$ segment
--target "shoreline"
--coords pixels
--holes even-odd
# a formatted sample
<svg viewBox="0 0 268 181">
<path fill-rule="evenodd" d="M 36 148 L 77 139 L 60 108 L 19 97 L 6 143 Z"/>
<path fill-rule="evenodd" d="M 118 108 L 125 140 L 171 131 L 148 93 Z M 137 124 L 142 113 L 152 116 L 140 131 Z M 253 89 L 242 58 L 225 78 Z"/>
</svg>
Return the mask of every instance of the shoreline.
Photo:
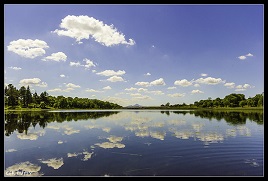
<svg viewBox="0 0 268 181">
<path fill-rule="evenodd" d="M 79 109 L 81 108 L 61 109 L 49 108 L 45 109 L 37 108 L 29 109 L 31 108 L 10 109 L 4 109 L 4 112 L 25 111 L 52 111 L 71 110 L 93 110 L 91 111 L 98 110 L 104 110 L 102 111 L 109 110 L 115 110 L 113 111 L 120 110 L 158 110 L 167 111 L 171 110 L 171 111 L 182 110 L 186 110 L 209 111 L 264 111 L 264 107 L 244 107 L 246 108 L 237 107 L 229 108 L 231 107 L 225 108 L 221 108 L 223 107 L 217 108 L 186 108 L 188 107 L 180 108 L 174 108 L 150 107 L 143 107 L 141 108 L 129 108 L 111 109 Z"/>
</svg>

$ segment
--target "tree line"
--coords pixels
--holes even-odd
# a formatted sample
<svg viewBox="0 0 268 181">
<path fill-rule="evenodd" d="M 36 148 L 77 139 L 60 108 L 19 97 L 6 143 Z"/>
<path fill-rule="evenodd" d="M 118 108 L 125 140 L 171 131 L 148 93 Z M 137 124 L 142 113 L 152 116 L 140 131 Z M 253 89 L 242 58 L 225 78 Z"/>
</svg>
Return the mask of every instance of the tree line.
<svg viewBox="0 0 268 181">
<path fill-rule="evenodd" d="M 207 98 L 209 99 L 196 101 L 192 104 L 190 104 L 188 105 L 184 103 L 182 104 L 178 104 L 170 105 L 170 103 L 162 104 L 161 107 L 166 108 L 209 108 L 228 107 L 263 107 L 263 101 L 264 95 L 262 94 L 257 94 L 253 97 L 250 97 L 246 99 L 244 94 L 240 94 L 232 93 L 230 94 L 225 96 L 223 99 L 219 98 L 213 99 L 210 97 Z"/>
<path fill-rule="evenodd" d="M 123 107 L 120 105 L 106 101 L 102 101 L 97 99 L 81 98 L 76 97 L 74 98 L 70 97 L 58 96 L 53 96 L 49 95 L 46 91 L 42 92 L 38 95 L 36 91 L 32 93 L 28 85 L 27 88 L 23 86 L 18 89 L 14 86 L 12 84 L 8 84 L 10 85 L 5 86 L 4 93 L 4 98 L 5 106 L 10 108 L 12 109 L 17 107 L 22 108 L 39 108 L 44 109 L 48 108 L 69 109 L 79 108 L 80 109 L 119 109 Z"/>
<path fill-rule="evenodd" d="M 224 99 L 218 98 L 214 99 L 209 98 L 206 100 L 195 101 L 194 104 L 195 106 L 200 107 L 206 108 L 217 107 L 245 107 L 243 106 L 252 107 L 262 107 L 263 105 L 263 94 L 257 94 L 253 97 L 250 97 L 246 99 L 244 94 L 240 94 L 232 93 L 222 98 Z"/>
<path fill-rule="evenodd" d="M 46 91 L 40 93 L 40 96 L 36 93 L 31 93 L 29 86 L 23 86 L 18 89 L 11 84 L 5 86 L 4 92 L 5 94 L 5 107 L 16 108 L 16 107 L 23 108 L 39 108 L 44 109 L 48 108 L 69 109 L 79 108 L 80 109 L 118 109 L 123 108 L 122 106 L 117 104 L 106 101 L 102 101 L 97 99 L 81 98 L 76 97 L 74 98 L 70 97 L 58 96 L 57 97 L 49 95 Z M 213 99 L 210 97 L 205 100 L 200 100 L 188 105 L 184 103 L 171 105 L 169 102 L 160 106 L 160 108 L 200 108 L 235 107 L 263 107 L 263 102 L 264 94 L 257 94 L 253 97 L 250 97 L 246 99 L 244 94 L 231 93 L 223 98 L 224 99 L 219 98 Z"/>
</svg>

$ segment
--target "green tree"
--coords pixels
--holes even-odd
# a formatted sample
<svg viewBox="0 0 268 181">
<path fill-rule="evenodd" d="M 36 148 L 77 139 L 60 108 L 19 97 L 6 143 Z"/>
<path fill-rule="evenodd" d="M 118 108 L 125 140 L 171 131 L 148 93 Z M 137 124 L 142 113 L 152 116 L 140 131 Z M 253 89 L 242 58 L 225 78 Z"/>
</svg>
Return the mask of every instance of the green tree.
<svg viewBox="0 0 268 181">
<path fill-rule="evenodd" d="M 50 94 L 47 98 L 48 106 L 53 107 L 54 107 L 55 101 L 56 103 L 56 98 L 54 96 L 50 96 Z"/>
<path fill-rule="evenodd" d="M 41 93 L 40 96 L 40 101 L 43 101 L 47 106 L 49 104 L 48 99 L 48 93 L 45 91 Z"/>
<path fill-rule="evenodd" d="M 247 100 L 247 106 L 249 107 L 253 107 L 254 106 L 254 102 L 253 99 L 249 97 Z"/>
<path fill-rule="evenodd" d="M 253 105 L 254 107 L 261 106 L 262 106 L 263 102 L 263 95 L 261 94 L 256 94 L 252 99 L 253 101 Z"/>
<path fill-rule="evenodd" d="M 27 107 L 26 102 L 26 89 L 23 85 L 19 90 L 19 96 L 20 100 L 19 98 L 21 106 L 22 107 Z"/>
<path fill-rule="evenodd" d="M 73 98 L 71 97 L 67 97 L 67 105 L 68 103 L 67 107 L 69 108 L 73 108 Z"/>
<path fill-rule="evenodd" d="M 225 100 L 224 98 L 223 103 L 225 107 L 229 107 L 230 105 L 230 101 L 226 99 Z"/>
<path fill-rule="evenodd" d="M 28 106 L 28 105 L 32 103 L 32 94 L 30 90 L 29 86 L 28 84 L 26 91 L 26 99 L 25 97 L 26 101 L 25 99 L 26 105 L 27 108 Z"/>
<path fill-rule="evenodd" d="M 239 105 L 239 102 L 243 100 L 245 100 L 245 95 L 243 94 L 237 94 L 233 93 L 231 94 L 230 94 L 224 97 L 223 101 L 225 102 L 225 106 L 236 107 L 240 106 Z"/>
<path fill-rule="evenodd" d="M 261 107 L 263 106 L 263 98 L 260 98 L 258 102 L 258 105 L 256 106 Z"/>
<path fill-rule="evenodd" d="M 239 102 L 239 106 L 244 107 L 246 104 L 247 106 L 247 101 L 245 100 L 243 100 Z"/>
<path fill-rule="evenodd" d="M 14 107 L 14 106 L 18 105 L 19 95 L 19 91 L 11 84 L 9 84 L 5 90 L 5 94 L 7 97 L 7 105 L 10 106 Z"/>
<path fill-rule="evenodd" d="M 38 104 L 39 106 L 40 102 L 40 98 L 36 92 L 35 92 L 32 97 L 32 101 L 34 104 Z"/>
<path fill-rule="evenodd" d="M 222 102 L 220 98 L 219 97 L 214 100 L 213 101 L 213 106 L 217 107 L 221 106 Z"/>
<path fill-rule="evenodd" d="M 41 109 L 45 109 L 46 107 L 46 105 L 44 101 L 41 101 L 40 103 L 40 107 Z"/>
</svg>

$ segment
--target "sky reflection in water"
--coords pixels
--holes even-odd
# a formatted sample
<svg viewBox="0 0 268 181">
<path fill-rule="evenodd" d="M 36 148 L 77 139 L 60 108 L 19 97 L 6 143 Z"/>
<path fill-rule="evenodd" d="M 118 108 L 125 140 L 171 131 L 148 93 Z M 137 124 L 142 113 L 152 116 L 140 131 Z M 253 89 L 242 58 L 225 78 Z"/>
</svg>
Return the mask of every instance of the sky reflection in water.
<svg viewBox="0 0 268 181">
<path fill-rule="evenodd" d="M 108 113 L 82 112 L 77 113 L 67 112 L 49 112 L 40 114 L 34 113 L 26 115 L 19 113 L 6 115 L 5 134 L 5 176 L 47 176 L 54 175 L 63 176 L 67 175 L 72 176 L 93 176 L 162 175 L 178 176 L 183 175 L 263 175 L 263 124 L 262 115 L 237 114 L 234 122 L 227 118 L 228 114 L 223 114 L 220 118 L 218 113 L 216 118 L 207 114 L 189 112 L 163 111 L 121 111 Z M 205 158 L 214 158 L 211 161 Z M 190 170 L 185 168 L 196 168 Z"/>
</svg>

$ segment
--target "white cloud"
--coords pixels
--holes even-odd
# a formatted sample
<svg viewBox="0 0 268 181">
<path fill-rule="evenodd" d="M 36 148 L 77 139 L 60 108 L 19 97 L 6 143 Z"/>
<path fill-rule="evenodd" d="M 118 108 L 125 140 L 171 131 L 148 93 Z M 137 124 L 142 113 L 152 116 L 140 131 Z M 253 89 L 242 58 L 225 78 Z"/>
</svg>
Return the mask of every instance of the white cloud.
<svg viewBox="0 0 268 181">
<path fill-rule="evenodd" d="M 76 85 L 72 83 L 68 83 L 67 85 L 66 83 L 66 87 L 71 88 L 80 88 L 80 86 L 78 85 Z"/>
<path fill-rule="evenodd" d="M 124 90 L 129 91 L 133 91 L 138 89 L 136 88 L 130 87 L 132 88 L 127 88 Z"/>
<path fill-rule="evenodd" d="M 46 42 L 41 40 L 35 39 L 36 40 L 28 39 L 19 39 L 15 41 L 11 41 L 9 45 L 7 47 L 9 52 L 10 51 L 11 51 L 23 57 L 32 59 L 36 57 L 44 55 L 46 53 L 44 49 L 49 47 Z"/>
<path fill-rule="evenodd" d="M 64 78 L 66 76 L 63 74 L 61 74 L 60 77 Z"/>
<path fill-rule="evenodd" d="M 11 67 L 13 66 L 7 68 L 9 68 L 15 70 L 21 70 L 23 68 L 17 67 Z"/>
<path fill-rule="evenodd" d="M 248 55 L 242 55 L 238 57 L 240 60 L 244 60 L 248 57 L 252 57 L 254 55 L 250 53 L 246 54 Z"/>
<path fill-rule="evenodd" d="M 18 150 L 15 149 L 9 149 L 4 152 L 14 152 Z"/>
<path fill-rule="evenodd" d="M 63 29 L 57 29 L 52 33 L 56 33 L 60 36 L 67 36 L 76 39 L 76 41 L 80 44 L 82 39 L 88 39 L 91 37 L 97 42 L 103 45 L 108 47 L 114 45 L 120 44 L 133 45 L 135 44 L 135 40 L 131 39 L 127 42 L 125 38 L 125 35 L 119 32 L 114 26 L 115 25 L 110 25 L 110 26 L 92 17 L 80 15 L 82 16 L 79 16 L 69 15 L 63 19 L 59 27 Z"/>
<path fill-rule="evenodd" d="M 169 87 L 166 89 L 171 90 L 176 89 L 176 87 Z"/>
<path fill-rule="evenodd" d="M 147 92 L 149 90 L 144 88 L 140 88 L 139 87 L 138 92 Z"/>
<path fill-rule="evenodd" d="M 140 86 L 146 87 L 150 86 L 150 83 L 148 82 L 136 82 L 135 85 Z"/>
<path fill-rule="evenodd" d="M 166 85 L 163 78 L 160 78 L 151 82 L 150 81 L 150 85 Z"/>
<path fill-rule="evenodd" d="M 247 56 L 254 56 L 250 53 L 246 54 L 248 55 L 244 55 Z"/>
<path fill-rule="evenodd" d="M 209 77 L 205 78 L 200 78 L 195 81 L 196 82 L 203 84 L 215 85 L 221 83 L 225 83 L 225 81 L 224 81 L 220 78 L 216 78 Z"/>
<path fill-rule="evenodd" d="M 123 70 L 124 71 L 120 70 L 116 72 L 113 70 L 106 70 L 98 73 L 96 73 L 97 75 L 108 76 L 120 76 L 125 74 L 126 72 Z"/>
<path fill-rule="evenodd" d="M 141 94 L 139 93 L 133 93 L 129 95 L 133 96 L 141 96 Z M 127 94 L 129 94 L 128 92 Z"/>
<path fill-rule="evenodd" d="M 107 86 L 102 88 L 105 90 L 109 90 L 113 89 L 109 86 Z"/>
<path fill-rule="evenodd" d="M 98 72 L 96 70 L 92 70 L 92 73 Z"/>
<path fill-rule="evenodd" d="M 192 94 L 201 93 L 205 93 L 203 91 L 197 90 L 192 90 L 191 92 Z"/>
<path fill-rule="evenodd" d="M 99 93 L 104 91 L 100 91 L 92 89 L 87 89 L 84 91 L 88 92 L 92 92 Z"/>
<path fill-rule="evenodd" d="M 195 85 L 194 83 L 194 87 L 200 87 L 200 85 L 196 83 Z"/>
<path fill-rule="evenodd" d="M 77 62 L 69 62 L 71 63 L 68 65 L 73 66 L 79 67 L 77 66 L 84 66 L 82 65 L 81 65 L 79 61 Z"/>
<path fill-rule="evenodd" d="M 144 100 L 147 99 L 153 99 L 149 96 L 145 95 L 141 96 L 137 96 L 132 99 Z"/>
<path fill-rule="evenodd" d="M 163 95 L 164 93 L 163 92 L 158 90 L 159 91 L 152 91 L 148 92 L 151 93 L 155 95 Z"/>
<path fill-rule="evenodd" d="M 96 67 L 97 66 L 93 63 L 94 62 L 90 60 L 86 58 L 82 60 L 86 62 L 86 65 L 84 65 L 86 69 L 88 69 L 92 67 Z"/>
<path fill-rule="evenodd" d="M 168 94 L 169 97 L 184 97 L 185 96 L 184 92 L 183 94 L 179 93 L 174 93 L 176 94 Z"/>
<path fill-rule="evenodd" d="M 155 85 L 166 85 L 166 84 L 163 78 L 160 78 L 151 82 L 136 82 L 135 85 L 142 86 L 143 87 L 147 87 Z"/>
<path fill-rule="evenodd" d="M 151 75 L 149 72 L 143 75 L 150 76 Z"/>
<path fill-rule="evenodd" d="M 117 82 L 124 81 L 124 79 L 122 77 L 118 76 L 113 76 L 107 79 L 107 81 L 113 82 Z"/>
<path fill-rule="evenodd" d="M 47 92 L 60 92 L 65 91 L 59 88 L 56 88 L 54 89 L 47 90 Z"/>
<path fill-rule="evenodd" d="M 245 91 L 246 89 L 241 85 L 239 85 L 234 88 L 236 88 L 235 91 Z"/>
<path fill-rule="evenodd" d="M 241 60 L 245 60 L 246 58 L 246 56 L 239 56 L 238 58 Z"/>
<path fill-rule="evenodd" d="M 243 88 L 239 88 L 235 89 L 235 91 L 245 91 L 247 89 Z"/>
<path fill-rule="evenodd" d="M 21 82 L 19 82 L 21 86 L 32 85 L 38 86 L 41 87 L 47 87 L 47 83 L 45 82 L 40 82 L 42 81 L 38 78 L 31 78 L 29 79 L 23 79 L 19 81 Z"/>
<path fill-rule="evenodd" d="M 243 84 L 245 85 L 237 85 L 235 91 L 244 91 L 249 88 L 251 88 L 255 87 L 248 84 Z"/>
<path fill-rule="evenodd" d="M 238 89 L 242 89 L 244 87 L 241 85 L 237 85 L 236 88 Z"/>
<path fill-rule="evenodd" d="M 45 82 L 41 82 L 41 84 L 36 84 L 36 86 L 41 87 L 47 87 L 47 83 Z"/>
<path fill-rule="evenodd" d="M 114 94 L 116 95 L 114 96 L 117 96 L 125 94 L 124 92 L 118 92 Z"/>
<path fill-rule="evenodd" d="M 201 72 L 201 76 L 208 76 L 208 74 L 202 73 Z"/>
<path fill-rule="evenodd" d="M 243 87 L 247 89 L 248 88 L 250 88 L 253 87 L 248 84 L 244 84 Z"/>
<path fill-rule="evenodd" d="M 49 56 L 46 57 L 41 60 L 45 61 L 49 61 L 50 60 L 60 62 L 60 61 L 64 61 L 65 62 L 67 58 L 67 56 L 62 52 L 56 52 L 58 53 L 53 53 Z"/>
<path fill-rule="evenodd" d="M 176 80 L 174 83 L 174 85 L 177 85 L 185 87 L 192 85 L 192 82 L 189 81 L 185 79 L 181 79 L 183 80 Z"/>
<path fill-rule="evenodd" d="M 235 87 L 235 83 L 233 82 L 228 82 L 230 83 L 226 83 L 223 85 L 229 88 L 234 88 Z"/>
</svg>

